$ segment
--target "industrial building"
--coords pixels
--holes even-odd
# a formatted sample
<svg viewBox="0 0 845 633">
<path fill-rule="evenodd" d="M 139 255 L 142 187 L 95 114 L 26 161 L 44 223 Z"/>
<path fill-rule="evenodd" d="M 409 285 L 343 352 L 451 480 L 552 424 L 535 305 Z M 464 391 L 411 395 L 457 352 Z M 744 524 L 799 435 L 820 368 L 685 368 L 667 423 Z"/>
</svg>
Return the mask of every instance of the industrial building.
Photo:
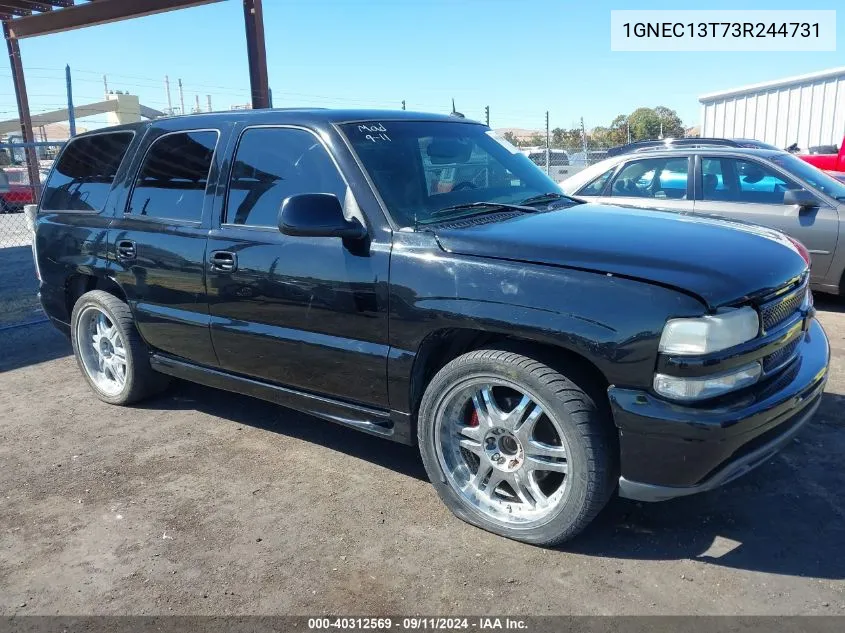
<svg viewBox="0 0 845 633">
<path fill-rule="evenodd" d="M 845 66 L 823 71 L 707 94 L 700 97 L 702 126 L 701 137 L 752 138 L 784 148 L 795 143 L 804 150 L 822 146 L 840 146 L 845 135 Z"/>
</svg>

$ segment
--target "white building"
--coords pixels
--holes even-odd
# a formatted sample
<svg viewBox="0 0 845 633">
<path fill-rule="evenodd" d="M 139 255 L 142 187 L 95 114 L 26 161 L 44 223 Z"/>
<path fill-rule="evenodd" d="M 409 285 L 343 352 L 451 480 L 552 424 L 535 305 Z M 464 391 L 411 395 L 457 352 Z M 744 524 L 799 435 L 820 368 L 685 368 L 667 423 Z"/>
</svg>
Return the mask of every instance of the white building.
<svg viewBox="0 0 845 633">
<path fill-rule="evenodd" d="M 700 97 L 702 130 L 701 137 L 752 138 L 784 148 L 796 142 L 802 150 L 821 145 L 840 145 L 845 135 L 845 66 L 828 70 L 704 95 Z"/>
</svg>

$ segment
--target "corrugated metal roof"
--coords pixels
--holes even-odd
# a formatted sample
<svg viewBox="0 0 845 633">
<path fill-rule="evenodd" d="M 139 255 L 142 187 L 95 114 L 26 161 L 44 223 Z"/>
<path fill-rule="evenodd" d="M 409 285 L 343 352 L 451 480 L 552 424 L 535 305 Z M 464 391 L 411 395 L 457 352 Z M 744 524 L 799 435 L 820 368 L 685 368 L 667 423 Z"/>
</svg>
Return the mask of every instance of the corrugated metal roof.
<svg viewBox="0 0 845 633">
<path fill-rule="evenodd" d="M 796 84 L 809 83 L 828 79 L 845 78 L 845 66 L 817 72 L 749 85 L 737 88 L 716 92 L 706 94 L 699 97 L 700 104 L 728 98 L 745 94 L 760 92 Z"/>
</svg>

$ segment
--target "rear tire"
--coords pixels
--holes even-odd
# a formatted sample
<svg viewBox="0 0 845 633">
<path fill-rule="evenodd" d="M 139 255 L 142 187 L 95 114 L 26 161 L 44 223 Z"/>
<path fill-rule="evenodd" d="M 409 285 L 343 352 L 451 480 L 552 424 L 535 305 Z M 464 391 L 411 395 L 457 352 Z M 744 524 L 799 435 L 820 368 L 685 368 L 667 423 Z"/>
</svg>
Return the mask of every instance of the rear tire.
<svg viewBox="0 0 845 633">
<path fill-rule="evenodd" d="M 536 360 L 514 352 L 488 349 L 466 353 L 444 366 L 431 381 L 423 395 L 418 418 L 418 440 L 425 468 L 441 499 L 456 516 L 473 525 L 508 538 L 543 546 L 555 546 L 578 535 L 604 507 L 615 489 L 616 465 L 615 428 L 601 399 L 602 387 L 579 378 L 580 386 L 564 374 Z M 575 368 L 564 371 L 578 377 Z"/>
<path fill-rule="evenodd" d="M 74 306 L 71 319 L 71 342 L 80 370 L 97 397 L 107 403 L 119 405 L 131 404 L 161 391 L 167 387 L 170 379 L 150 368 L 149 352 L 135 326 L 131 312 L 127 304 L 113 295 L 101 290 L 93 290 L 82 295 Z"/>
</svg>

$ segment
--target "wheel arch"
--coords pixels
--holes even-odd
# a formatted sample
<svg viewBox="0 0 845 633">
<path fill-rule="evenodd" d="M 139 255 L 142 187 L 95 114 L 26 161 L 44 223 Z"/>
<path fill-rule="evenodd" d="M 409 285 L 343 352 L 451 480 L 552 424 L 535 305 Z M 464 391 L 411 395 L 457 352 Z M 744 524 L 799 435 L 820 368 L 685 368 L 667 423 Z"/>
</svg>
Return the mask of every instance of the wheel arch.
<svg viewBox="0 0 845 633">
<path fill-rule="evenodd" d="M 565 346 L 532 339 L 523 335 L 462 328 L 444 328 L 430 333 L 421 342 L 414 361 L 409 388 L 409 409 L 415 423 L 421 400 L 426 388 L 436 373 L 452 360 L 466 353 L 483 348 L 493 348 L 516 352 L 538 360 L 563 373 L 565 369 L 577 368 L 576 375 L 569 377 L 585 390 L 589 390 L 600 406 L 608 406 L 606 390 L 610 383 L 605 375 L 594 362 L 578 351 Z M 601 388 L 601 393 L 597 393 L 597 386 Z"/>
<path fill-rule="evenodd" d="M 79 272 L 72 275 L 68 278 L 65 288 L 66 307 L 68 316 L 72 314 L 73 308 L 80 297 L 87 292 L 99 289 L 111 294 L 125 302 L 127 301 L 125 293 L 118 283 L 109 277 Z"/>
</svg>

